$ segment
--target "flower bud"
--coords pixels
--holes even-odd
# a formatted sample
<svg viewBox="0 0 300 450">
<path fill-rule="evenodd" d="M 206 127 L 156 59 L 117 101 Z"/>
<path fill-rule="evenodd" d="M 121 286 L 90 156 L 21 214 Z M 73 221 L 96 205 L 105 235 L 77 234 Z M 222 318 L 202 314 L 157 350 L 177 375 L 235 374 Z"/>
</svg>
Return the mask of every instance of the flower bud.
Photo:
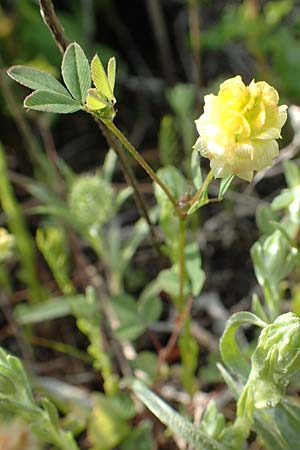
<svg viewBox="0 0 300 450">
<path fill-rule="evenodd" d="M 254 404 L 256 408 L 273 407 L 280 401 L 293 374 L 299 369 L 300 363 L 300 318 L 292 313 L 287 313 L 280 316 L 271 324 L 267 326 L 262 330 L 257 347 L 252 357 L 251 373 L 247 384 L 251 386 L 254 398 Z"/>
</svg>

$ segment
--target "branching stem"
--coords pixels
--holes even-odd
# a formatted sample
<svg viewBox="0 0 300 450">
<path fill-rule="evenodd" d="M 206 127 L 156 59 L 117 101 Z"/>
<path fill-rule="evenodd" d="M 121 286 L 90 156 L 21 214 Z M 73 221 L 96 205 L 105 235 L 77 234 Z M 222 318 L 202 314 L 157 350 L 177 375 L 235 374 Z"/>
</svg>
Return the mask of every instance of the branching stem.
<svg viewBox="0 0 300 450">
<path fill-rule="evenodd" d="M 104 122 L 106 126 L 119 140 L 123 145 L 136 160 L 144 169 L 150 177 L 151 177 L 153 181 L 157 183 L 165 193 L 172 204 L 177 210 L 177 201 L 171 193 L 168 188 L 162 180 L 158 177 L 154 171 L 134 147 L 112 121 L 107 121 L 109 122 Z"/>
<path fill-rule="evenodd" d="M 213 178 L 213 174 L 212 170 L 210 170 L 207 175 L 204 181 L 199 189 L 194 195 L 192 198 L 189 203 L 190 207 L 191 207 L 196 203 L 197 203 L 203 193 L 207 188 L 209 184 Z"/>
</svg>

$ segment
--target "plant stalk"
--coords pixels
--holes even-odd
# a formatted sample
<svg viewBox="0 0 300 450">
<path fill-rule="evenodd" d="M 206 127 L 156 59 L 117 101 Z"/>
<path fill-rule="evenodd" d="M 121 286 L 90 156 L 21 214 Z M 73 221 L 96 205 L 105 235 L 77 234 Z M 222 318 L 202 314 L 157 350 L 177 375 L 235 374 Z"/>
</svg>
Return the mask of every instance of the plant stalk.
<svg viewBox="0 0 300 450">
<path fill-rule="evenodd" d="M 184 288 L 185 282 L 185 277 L 186 273 L 185 268 L 185 246 L 186 224 L 186 217 L 182 217 L 181 219 L 180 217 L 179 230 L 179 253 L 178 251 L 179 259 L 179 289 L 178 306 L 178 310 L 179 310 L 181 314 L 185 306 Z"/>
<path fill-rule="evenodd" d="M 154 182 L 158 184 L 165 193 L 172 204 L 173 204 L 174 208 L 177 208 L 177 201 L 171 193 L 165 183 L 160 179 L 149 165 L 134 147 L 127 139 L 123 134 L 115 125 L 112 121 L 107 121 L 109 122 L 104 122 L 106 126 L 119 140 L 123 145 L 135 159 L 144 169 Z"/>
</svg>

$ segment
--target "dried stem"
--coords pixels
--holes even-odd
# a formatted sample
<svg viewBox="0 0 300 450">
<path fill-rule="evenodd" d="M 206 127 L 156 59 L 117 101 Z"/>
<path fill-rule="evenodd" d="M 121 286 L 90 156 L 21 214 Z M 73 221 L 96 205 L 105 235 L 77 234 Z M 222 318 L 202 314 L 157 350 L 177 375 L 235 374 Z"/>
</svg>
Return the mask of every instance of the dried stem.
<svg viewBox="0 0 300 450">
<path fill-rule="evenodd" d="M 64 53 L 68 45 L 68 42 L 64 34 L 63 28 L 56 15 L 52 1 L 53 0 L 40 0 L 40 9 L 41 15 L 44 21 L 51 33 L 54 39 L 62 54 Z"/>
</svg>

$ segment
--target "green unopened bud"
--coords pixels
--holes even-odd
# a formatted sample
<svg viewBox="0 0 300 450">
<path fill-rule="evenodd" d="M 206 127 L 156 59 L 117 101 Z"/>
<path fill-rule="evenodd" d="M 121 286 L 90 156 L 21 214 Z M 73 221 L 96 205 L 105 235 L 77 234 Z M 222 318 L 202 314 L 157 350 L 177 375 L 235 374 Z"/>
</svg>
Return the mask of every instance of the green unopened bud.
<svg viewBox="0 0 300 450">
<path fill-rule="evenodd" d="M 254 401 L 255 407 L 260 408 L 271 406 L 275 406 L 281 398 L 292 376 L 300 365 L 300 319 L 292 313 L 287 313 L 277 318 L 274 323 L 269 325 L 262 330 L 257 347 L 252 357 L 252 366 L 250 378 L 255 379 L 256 383 L 254 391 Z"/>
<path fill-rule="evenodd" d="M 98 176 L 92 176 L 88 175 L 79 177 L 72 186 L 69 198 L 69 205 L 72 214 L 80 226 L 91 231 L 97 231 L 103 224 L 111 219 L 114 213 L 114 192 L 111 186 L 103 179 Z"/>
<path fill-rule="evenodd" d="M 93 111 L 102 121 L 112 121 L 115 116 L 115 110 L 114 108 L 116 101 L 114 94 L 115 79 L 116 73 L 116 61 L 114 57 L 109 60 L 106 73 L 99 56 L 95 55 L 91 63 L 91 72 L 92 78 L 95 88 L 89 89 L 86 101 L 86 106 L 89 111 Z"/>
<path fill-rule="evenodd" d="M 299 370 L 300 364 L 300 318 L 291 312 L 280 316 L 271 324 L 264 327 L 260 335 L 257 346 L 251 358 L 251 369 L 249 377 L 240 397 L 238 404 L 236 427 L 244 428 L 246 434 L 250 431 L 250 427 L 253 420 L 253 412 L 255 408 L 261 409 L 275 407 L 283 397 L 285 389 L 294 373 Z"/>
</svg>

